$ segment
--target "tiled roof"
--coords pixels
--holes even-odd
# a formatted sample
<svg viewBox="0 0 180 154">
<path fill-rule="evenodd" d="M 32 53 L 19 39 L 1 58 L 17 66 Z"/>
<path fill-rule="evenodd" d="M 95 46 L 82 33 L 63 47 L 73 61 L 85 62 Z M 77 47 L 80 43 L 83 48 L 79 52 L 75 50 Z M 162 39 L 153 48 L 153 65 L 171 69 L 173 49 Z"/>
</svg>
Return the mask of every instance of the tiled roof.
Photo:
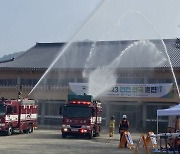
<svg viewBox="0 0 180 154">
<path fill-rule="evenodd" d="M 65 43 L 36 43 L 36 45 L 26 51 L 25 53 L 14 59 L 14 61 L 13 61 L 2 63 L 0 65 L 1 68 L 5 67 L 8 68 L 47 68 L 50 64 L 54 58 L 58 53 L 64 44 Z"/>
<path fill-rule="evenodd" d="M 45 69 L 49 67 L 49 66 L 59 54 L 62 54 L 59 59 L 55 65 L 56 68 L 92 68 L 108 66 L 110 68 L 154 68 L 170 67 L 169 63 L 165 48 L 166 47 L 169 56 L 173 67 L 180 68 L 180 52 L 179 41 L 176 39 L 164 39 L 165 46 L 163 46 L 163 42 L 160 40 L 131 41 L 130 40 L 122 41 L 115 41 L 83 42 L 77 42 L 69 44 L 61 43 L 38 43 L 23 54 L 12 61 L 0 63 L 0 69 L 6 68 L 7 69 L 13 68 L 18 69 L 18 68 L 25 69 Z"/>
</svg>

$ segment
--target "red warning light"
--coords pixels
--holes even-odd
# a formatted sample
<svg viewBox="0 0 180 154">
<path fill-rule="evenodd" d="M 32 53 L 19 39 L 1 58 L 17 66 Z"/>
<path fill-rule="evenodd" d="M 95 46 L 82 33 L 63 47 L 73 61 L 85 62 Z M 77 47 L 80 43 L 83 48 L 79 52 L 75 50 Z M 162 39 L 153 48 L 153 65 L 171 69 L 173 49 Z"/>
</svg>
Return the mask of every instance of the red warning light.
<svg viewBox="0 0 180 154">
<path fill-rule="evenodd" d="M 92 102 L 81 101 L 71 101 L 73 102 L 69 102 L 73 104 L 77 104 L 90 105 L 91 103 Z"/>
</svg>

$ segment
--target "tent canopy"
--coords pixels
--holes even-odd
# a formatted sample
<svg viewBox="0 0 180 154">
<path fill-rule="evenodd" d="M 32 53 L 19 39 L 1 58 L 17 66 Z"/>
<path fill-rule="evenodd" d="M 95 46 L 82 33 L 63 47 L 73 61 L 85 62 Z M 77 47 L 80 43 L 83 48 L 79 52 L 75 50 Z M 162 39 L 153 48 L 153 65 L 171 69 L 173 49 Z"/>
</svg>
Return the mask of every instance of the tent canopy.
<svg viewBox="0 0 180 154">
<path fill-rule="evenodd" d="M 167 109 L 163 109 L 157 110 L 157 116 L 165 116 L 176 115 L 180 115 L 180 104 L 177 105 L 172 107 L 171 107 Z"/>
</svg>

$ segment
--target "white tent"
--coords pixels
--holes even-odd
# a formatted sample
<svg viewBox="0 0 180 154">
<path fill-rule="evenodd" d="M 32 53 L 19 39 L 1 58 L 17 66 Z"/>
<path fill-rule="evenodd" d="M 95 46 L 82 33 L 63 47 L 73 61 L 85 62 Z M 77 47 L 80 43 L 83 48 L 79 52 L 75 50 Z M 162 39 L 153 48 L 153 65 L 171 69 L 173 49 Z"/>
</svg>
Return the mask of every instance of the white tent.
<svg viewBox="0 0 180 154">
<path fill-rule="evenodd" d="M 157 110 L 157 116 L 165 116 L 176 115 L 180 115 L 180 104 L 177 105 L 172 107 L 171 107 L 167 109 L 163 109 Z"/>
<path fill-rule="evenodd" d="M 177 105 L 172 107 L 171 107 L 167 109 L 163 109 L 157 110 L 157 134 L 158 132 L 158 117 L 161 116 L 171 116 L 175 115 L 173 116 L 179 115 L 180 117 L 180 104 Z"/>
</svg>

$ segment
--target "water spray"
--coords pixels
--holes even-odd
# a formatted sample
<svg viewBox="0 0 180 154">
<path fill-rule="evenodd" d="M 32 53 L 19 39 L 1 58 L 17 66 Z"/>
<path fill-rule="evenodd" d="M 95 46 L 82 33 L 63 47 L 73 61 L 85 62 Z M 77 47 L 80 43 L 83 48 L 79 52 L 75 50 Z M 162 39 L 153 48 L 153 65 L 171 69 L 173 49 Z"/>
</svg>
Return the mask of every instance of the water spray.
<svg viewBox="0 0 180 154">
<path fill-rule="evenodd" d="M 61 52 L 61 50 L 59 51 L 60 53 L 50 65 L 46 71 L 43 75 L 39 80 L 37 83 L 29 93 L 28 96 L 31 95 L 31 94 L 39 84 L 42 80 L 47 74 L 58 60 L 64 53 L 75 39 L 79 34 L 81 30 L 82 29 L 83 29 L 90 19 L 100 7 L 104 2 L 106 0 L 102 0 L 98 5 L 91 15 L 88 17 L 82 26 L 80 26 L 80 27 L 73 36 L 71 40 L 70 38 L 69 44 L 68 42 L 63 48 Z"/>
<path fill-rule="evenodd" d="M 160 35 L 158 30 L 150 21 L 146 16 L 139 11 L 135 11 L 129 10 L 125 12 L 121 17 L 118 24 L 119 25 L 121 24 L 121 20 L 128 14 L 133 12 L 134 14 L 134 12 L 143 17 L 148 24 L 152 27 L 157 35 L 160 39 L 163 46 L 165 50 L 165 53 L 168 59 L 168 61 L 170 65 L 171 70 L 174 80 L 177 90 L 179 98 L 180 100 L 180 92 L 176 78 L 176 76 L 174 72 L 174 71 L 170 58 L 169 54 L 168 54 L 166 46 L 163 40 Z"/>
</svg>

